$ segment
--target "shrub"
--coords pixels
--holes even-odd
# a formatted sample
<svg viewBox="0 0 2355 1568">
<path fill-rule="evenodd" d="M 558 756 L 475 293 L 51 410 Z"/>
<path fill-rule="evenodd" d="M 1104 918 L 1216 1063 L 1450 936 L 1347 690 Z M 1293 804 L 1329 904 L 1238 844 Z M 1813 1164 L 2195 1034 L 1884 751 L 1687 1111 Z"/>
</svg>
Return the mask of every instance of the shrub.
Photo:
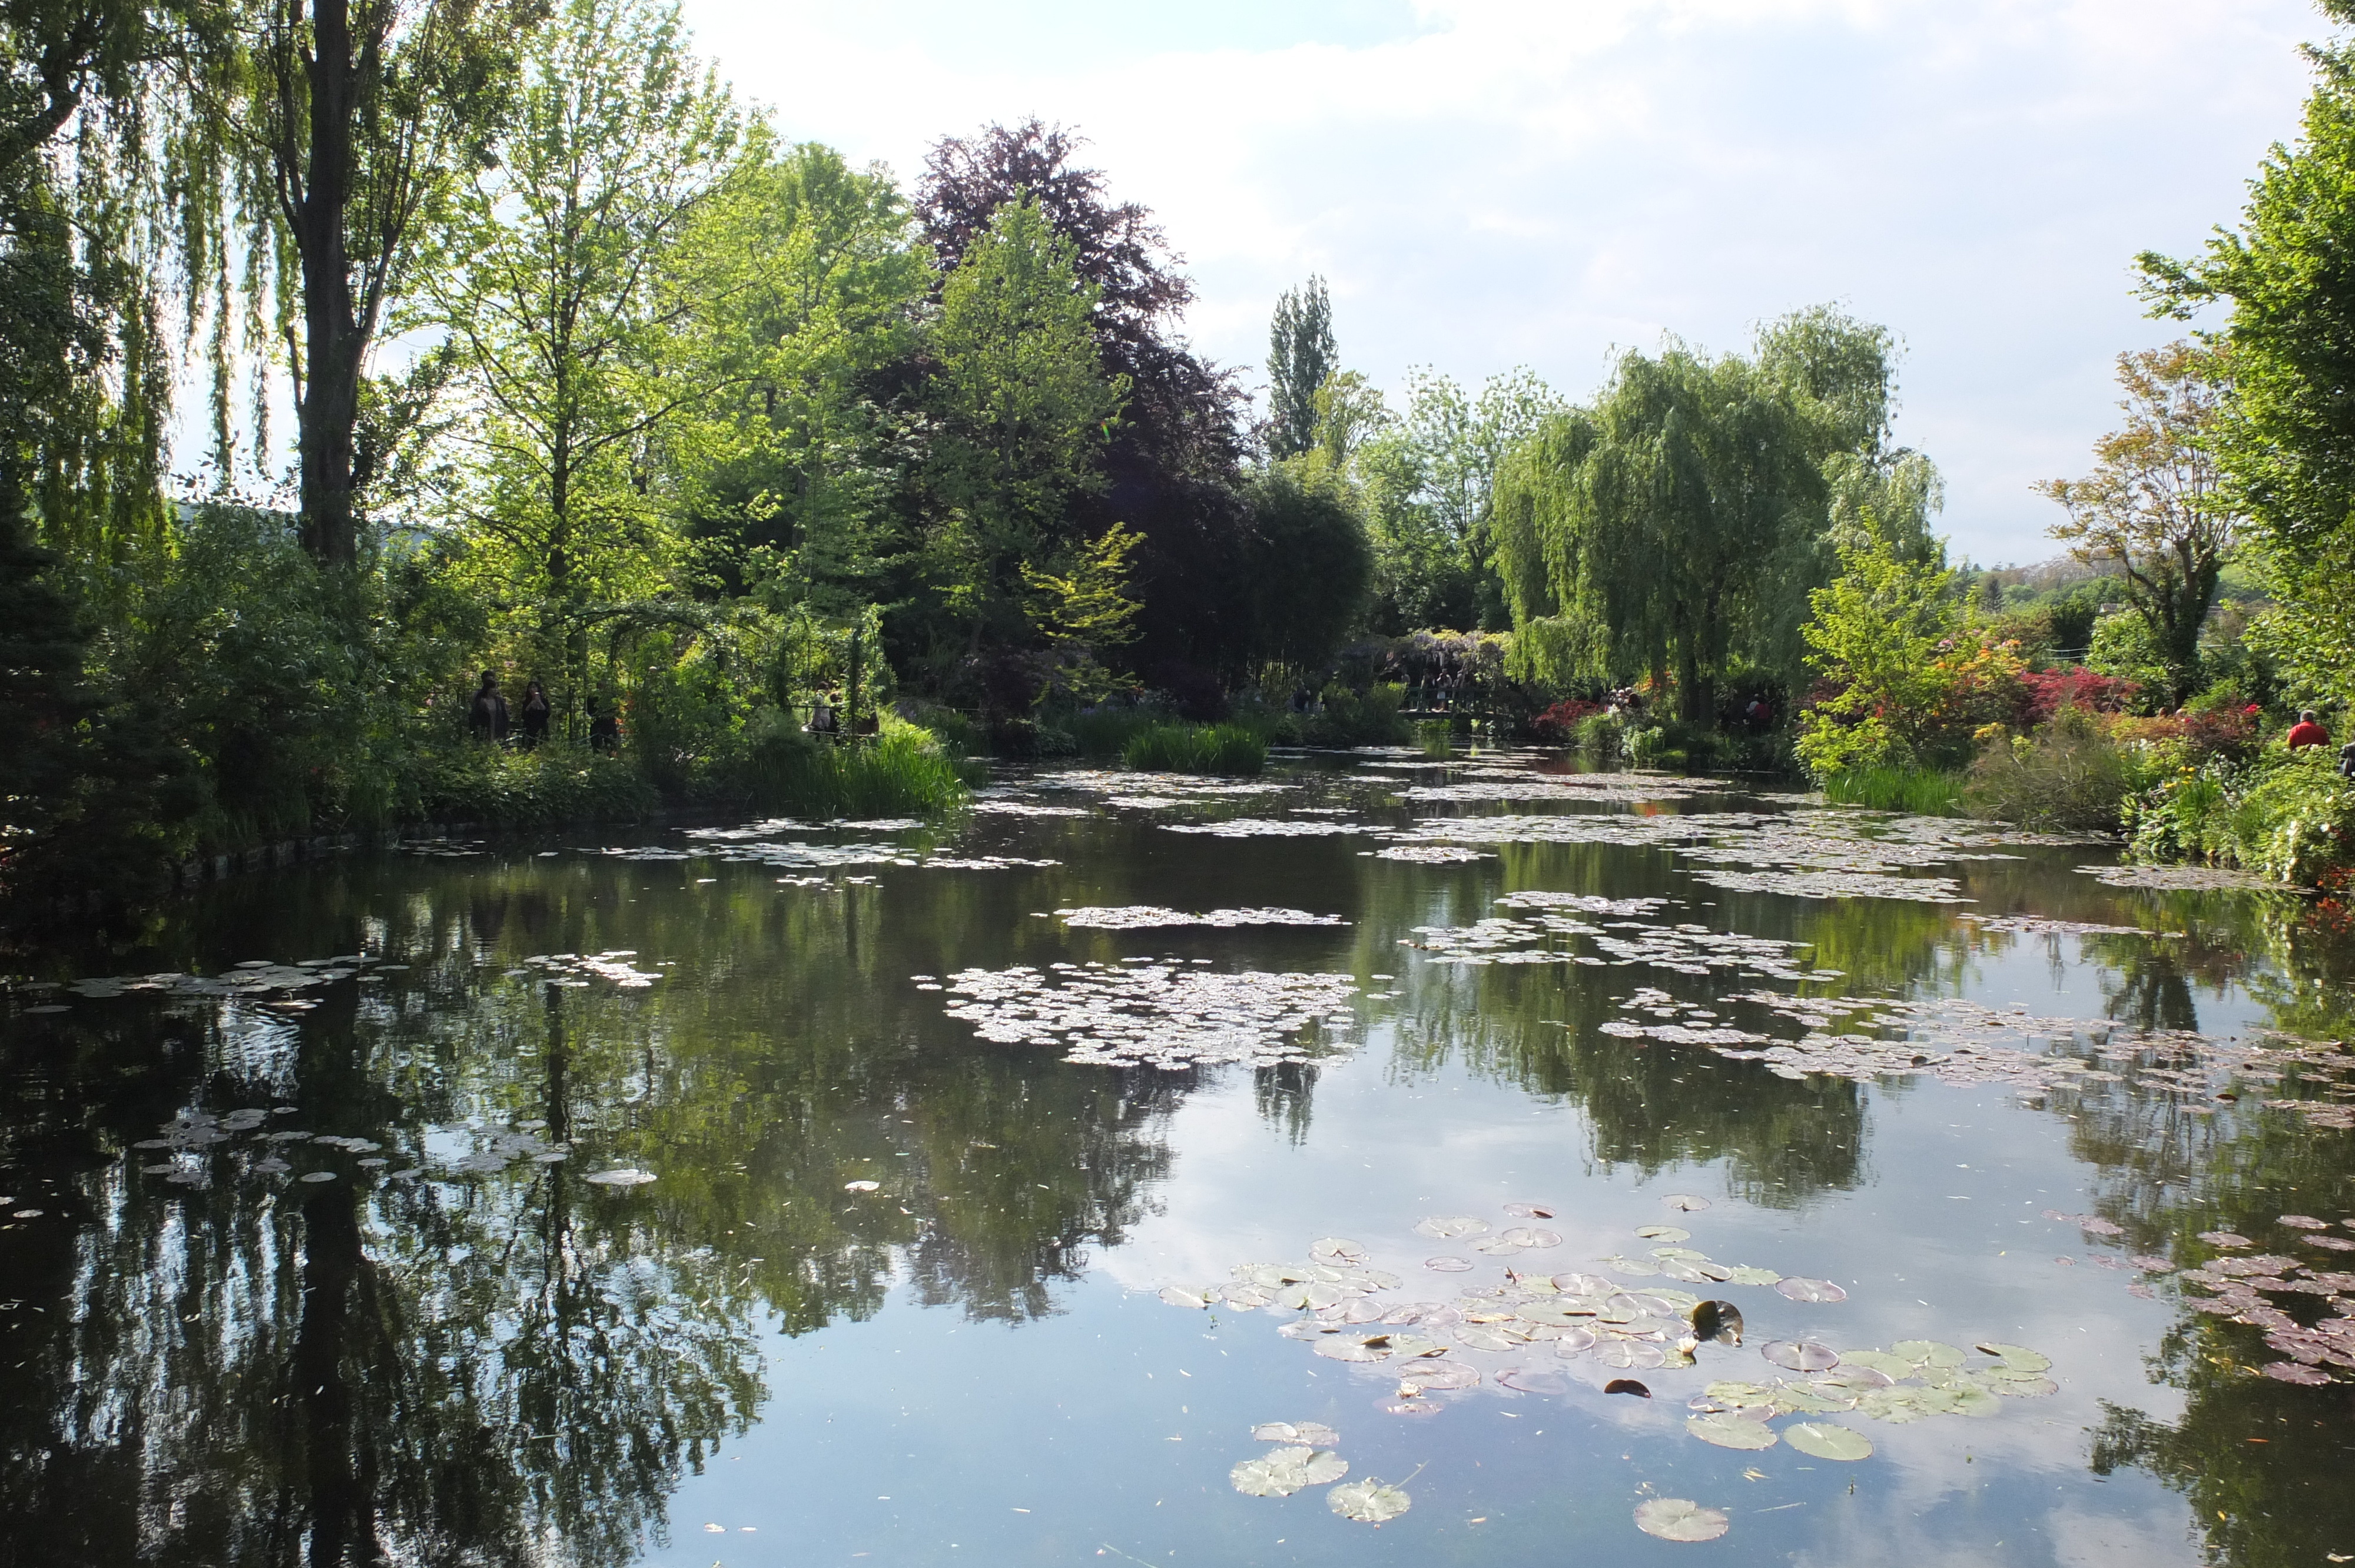
<svg viewBox="0 0 2355 1568">
<path fill-rule="evenodd" d="M 1955 815 L 1961 807 L 1966 781 L 1961 774 L 1940 769 L 1882 766 L 1841 772 L 1824 780 L 1822 787 L 1826 798 L 1832 802 L 1922 815 Z"/>
<path fill-rule="evenodd" d="M 2033 827 L 2077 831 L 2114 831 L 2120 826 L 2122 803 L 2140 781 L 2138 761 L 2122 750 L 2098 718 L 2083 708 L 2063 708 L 2048 723 L 2026 736 L 1999 732 L 1990 738 L 1970 768 L 1964 803 L 1971 814 Z"/>
<path fill-rule="evenodd" d="M 1192 726 L 1164 723 L 1143 730 L 1129 740 L 1122 754 L 1124 764 L 1135 768 L 1205 773 L 1257 774 L 1264 768 L 1266 743 L 1251 729 L 1236 725 Z"/>
<path fill-rule="evenodd" d="M 1449 757 L 1454 750 L 1454 724 L 1449 719 L 1429 719 L 1417 722 L 1414 727 L 1416 742 L 1427 758 L 1443 758 Z"/>
<path fill-rule="evenodd" d="M 623 760 L 552 741 L 533 751 L 517 751 L 483 744 L 468 744 L 419 759 L 417 806 L 425 821 L 470 822 L 507 829 L 548 827 L 573 821 L 636 820 L 659 804 L 658 792 L 639 770 Z"/>
<path fill-rule="evenodd" d="M 2078 707 L 2096 712 L 2115 714 L 2128 712 L 2143 692 L 2139 682 L 2101 673 L 2087 667 L 2075 665 L 2025 673 L 2020 678 L 2022 699 L 2019 720 L 2023 729 L 2045 723 L 2063 707 Z"/>
<path fill-rule="evenodd" d="M 961 768 L 929 732 L 911 727 L 890 729 L 877 738 L 851 744 L 825 744 L 790 731 L 773 730 L 751 746 L 742 779 L 745 793 L 755 809 L 807 816 L 863 818 L 939 814 L 964 805 L 970 797 Z"/>
<path fill-rule="evenodd" d="M 1170 714 L 1162 708 L 1139 706 L 1117 708 L 1092 708 L 1065 715 L 1054 722 L 1071 736 L 1077 754 L 1092 757 L 1118 757 L 1124 755 L 1130 742 L 1147 729 L 1172 722 Z"/>
<path fill-rule="evenodd" d="M 2262 770 L 2253 784 L 2224 806 L 2220 849 L 2239 865 L 2286 883 L 2312 886 L 2326 871 L 2355 860 L 2355 790 L 2318 747 Z"/>
<path fill-rule="evenodd" d="M 1552 744 L 1568 744 L 1572 742 L 1586 721 L 1607 711 L 1604 704 L 1581 699 L 1566 699 L 1552 704 L 1530 720 L 1529 728 L 1540 739 Z"/>
<path fill-rule="evenodd" d="M 1582 754 L 1596 760 L 1618 760 L 1627 753 L 1628 729 L 1622 716 L 1615 713 L 1606 711 L 1589 715 L 1578 725 L 1574 736 L 1576 746 Z"/>
<path fill-rule="evenodd" d="M 1301 724 L 1302 740 L 1310 745 L 1344 747 L 1401 744 L 1410 738 L 1408 725 L 1400 715 L 1406 694 L 1403 684 L 1378 683 L 1362 694 L 1337 683 L 1327 687 L 1319 696 L 1320 711 L 1303 717 Z"/>
</svg>

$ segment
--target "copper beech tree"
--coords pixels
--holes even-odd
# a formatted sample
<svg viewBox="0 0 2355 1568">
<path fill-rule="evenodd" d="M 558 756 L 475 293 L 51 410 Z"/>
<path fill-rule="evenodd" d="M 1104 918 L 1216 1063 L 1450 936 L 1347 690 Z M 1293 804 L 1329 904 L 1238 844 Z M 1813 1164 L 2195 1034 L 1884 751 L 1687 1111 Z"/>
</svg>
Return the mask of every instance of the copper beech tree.
<svg viewBox="0 0 2355 1568">
<path fill-rule="evenodd" d="M 2065 508 L 2068 519 L 2050 529 L 2081 561 L 2122 569 L 2132 606 L 2146 623 L 2169 673 L 2171 700 L 2179 704 L 2198 686 L 2200 632 L 2214 599 L 2222 567 L 2236 543 L 2239 517 L 2226 497 L 2211 440 L 2231 383 L 2229 350 L 2181 341 L 2160 348 L 2119 355 L 2126 426 L 2094 443 L 2094 471 L 2083 479 L 2043 481 L 2036 489 Z"/>
</svg>

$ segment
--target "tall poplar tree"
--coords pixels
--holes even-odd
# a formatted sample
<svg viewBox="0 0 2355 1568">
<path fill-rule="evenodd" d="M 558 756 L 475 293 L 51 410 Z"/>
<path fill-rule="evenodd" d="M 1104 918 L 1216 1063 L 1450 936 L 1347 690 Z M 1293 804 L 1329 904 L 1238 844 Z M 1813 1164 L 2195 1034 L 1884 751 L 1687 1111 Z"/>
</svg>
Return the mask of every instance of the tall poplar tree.
<svg viewBox="0 0 2355 1568">
<path fill-rule="evenodd" d="M 1270 383 L 1266 443 L 1270 455 L 1279 460 L 1302 455 L 1316 444 L 1318 429 L 1317 393 L 1338 367 L 1328 291 L 1322 276 L 1313 276 L 1298 289 L 1287 290 L 1279 299 L 1272 319 L 1268 368 Z"/>
</svg>

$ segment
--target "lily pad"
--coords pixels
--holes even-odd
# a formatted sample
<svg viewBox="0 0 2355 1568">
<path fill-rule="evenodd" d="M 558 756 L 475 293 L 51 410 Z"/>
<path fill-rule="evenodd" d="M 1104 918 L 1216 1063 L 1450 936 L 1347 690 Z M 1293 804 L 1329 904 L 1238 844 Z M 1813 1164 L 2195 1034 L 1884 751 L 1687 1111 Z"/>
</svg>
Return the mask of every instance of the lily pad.
<svg viewBox="0 0 2355 1568">
<path fill-rule="evenodd" d="M 1691 1233 L 1680 1227 L 1670 1225 L 1654 1225 L 1638 1228 L 1635 1234 L 1640 1238 L 1670 1243 L 1678 1243 L 1690 1239 Z"/>
<path fill-rule="evenodd" d="M 1555 1216 L 1555 1210 L 1547 1207 L 1525 1202 L 1514 1202 L 1504 1205 L 1503 1211 L 1508 1217 L 1520 1218 L 1550 1219 Z"/>
<path fill-rule="evenodd" d="M 1843 1351 L 1838 1354 L 1842 1365 L 1867 1367 L 1883 1373 L 1894 1381 L 1902 1381 L 1913 1375 L 1916 1364 L 1903 1357 L 1875 1351 Z"/>
<path fill-rule="evenodd" d="M 1487 1222 L 1470 1215 L 1429 1216 L 1412 1226 L 1416 1233 L 1437 1239 L 1453 1239 L 1487 1234 L 1492 1228 Z"/>
<path fill-rule="evenodd" d="M 1596 1360 L 1605 1366 L 1617 1370 L 1648 1369 L 1662 1366 L 1667 1359 L 1665 1351 L 1657 1344 L 1637 1340 L 1614 1340 L 1600 1344 L 1594 1352 Z"/>
<path fill-rule="evenodd" d="M 1345 1518 L 1379 1526 L 1403 1514 L 1412 1507 L 1410 1496 L 1401 1489 L 1372 1478 L 1334 1487 L 1327 1494 L 1330 1510 Z"/>
<path fill-rule="evenodd" d="M 1774 1446 L 1779 1439 L 1774 1429 L 1763 1423 L 1731 1414 L 1712 1414 L 1689 1418 L 1685 1425 L 1690 1436 L 1715 1446 L 1737 1450 L 1761 1450 Z"/>
<path fill-rule="evenodd" d="M 2260 1369 L 2263 1375 L 2280 1382 L 2305 1386 L 2317 1386 L 2328 1383 L 2333 1381 L 2330 1376 L 2318 1369 L 2294 1361 L 2284 1361 L 2268 1363 Z"/>
<path fill-rule="evenodd" d="M 1337 1430 L 1320 1423 L 1307 1422 L 1295 1424 L 1279 1422 L 1261 1425 L 1253 1429 L 1252 1435 L 1254 1439 L 1290 1445 L 1306 1445 L 1314 1448 L 1330 1448 L 1337 1446 L 1339 1439 Z"/>
<path fill-rule="evenodd" d="M 1469 1349 L 1490 1351 L 1505 1351 L 1514 1349 L 1517 1341 L 1490 1326 L 1466 1324 L 1455 1330 L 1455 1336 L 1459 1343 Z"/>
<path fill-rule="evenodd" d="M 1260 1457 L 1241 1462 L 1230 1470 L 1231 1484 L 1240 1492 L 1252 1496 L 1288 1496 L 1309 1486 L 1339 1479 L 1348 1470 L 1348 1464 L 1329 1450 L 1316 1450 L 1304 1445 L 1279 1447 Z"/>
<path fill-rule="evenodd" d="M 1443 1255 L 1426 1259 L 1425 1267 L 1436 1272 L 1467 1272 L 1474 1266 L 1470 1260 L 1459 1256 Z"/>
<path fill-rule="evenodd" d="M 1776 1290 L 1786 1298 L 1804 1303 L 1837 1303 L 1847 1299 L 1847 1292 L 1832 1281 L 1796 1277 L 1782 1278 L 1775 1286 Z"/>
<path fill-rule="evenodd" d="M 1561 1373 L 1550 1370 L 1514 1368 L 1498 1372 L 1496 1381 L 1501 1385 L 1519 1392 L 1550 1395 L 1568 1393 L 1568 1384 Z"/>
<path fill-rule="evenodd" d="M 1206 1309 L 1214 1298 L 1207 1293 L 1169 1286 L 1158 1292 L 1160 1300 L 1169 1305 Z"/>
<path fill-rule="evenodd" d="M 1649 1499 L 1635 1510 L 1635 1523 L 1646 1533 L 1664 1540 L 1688 1543 L 1712 1541 L 1724 1535 L 1730 1528 L 1730 1518 L 1724 1511 L 1703 1507 L 1688 1499 Z"/>
<path fill-rule="evenodd" d="M 1999 1358 L 2005 1368 L 2026 1373 L 2040 1373 L 2049 1370 L 2052 1363 L 2049 1357 L 2025 1347 L 1999 1342 L 1981 1342 L 1975 1347 L 1985 1353 Z"/>
<path fill-rule="evenodd" d="M 1696 1212 L 1709 1209 L 1711 1205 L 1710 1200 L 1694 1194 L 1677 1193 L 1666 1195 L 1660 1200 L 1664 1204 L 1681 1212 Z"/>
<path fill-rule="evenodd" d="M 1334 1335 L 1318 1338 L 1311 1349 L 1320 1357 L 1348 1362 L 1369 1362 L 1380 1360 L 1389 1353 L 1387 1344 L 1372 1344 L 1356 1336 Z"/>
<path fill-rule="evenodd" d="M 1453 1392 L 1476 1385 L 1481 1376 L 1476 1369 L 1463 1362 L 1441 1359 L 1420 1360 L 1401 1371 L 1400 1386 L 1402 1391 L 1420 1393 Z"/>
<path fill-rule="evenodd" d="M 1790 1341 L 1776 1340 L 1766 1342 L 1760 1347 L 1762 1356 L 1772 1363 L 1792 1371 L 1806 1372 L 1826 1371 L 1839 1364 L 1840 1356 L 1828 1346 L 1816 1341 Z"/>
<path fill-rule="evenodd" d="M 1746 1266 L 1738 1266 L 1728 1268 L 1727 1282 L 1746 1286 L 1771 1286 L 1778 1284 L 1782 1277 L 1778 1271 Z"/>
<path fill-rule="evenodd" d="M 1892 1345 L 1891 1352 L 1913 1365 L 1945 1368 L 1959 1368 L 1967 1358 L 1960 1348 L 1939 1341 L 1919 1340 L 1902 1340 Z"/>
<path fill-rule="evenodd" d="M 1343 1238 L 1328 1237 L 1311 1242 L 1308 1255 L 1319 1263 L 1335 1264 L 1356 1264 L 1364 1262 L 1369 1255 L 1361 1245 Z"/>
<path fill-rule="evenodd" d="M 1870 1441 L 1849 1428 L 1828 1423 L 1795 1423 L 1783 1428 L 1781 1436 L 1800 1452 L 1821 1459 L 1845 1461 L 1859 1461 L 1870 1457 L 1875 1449 Z"/>
</svg>

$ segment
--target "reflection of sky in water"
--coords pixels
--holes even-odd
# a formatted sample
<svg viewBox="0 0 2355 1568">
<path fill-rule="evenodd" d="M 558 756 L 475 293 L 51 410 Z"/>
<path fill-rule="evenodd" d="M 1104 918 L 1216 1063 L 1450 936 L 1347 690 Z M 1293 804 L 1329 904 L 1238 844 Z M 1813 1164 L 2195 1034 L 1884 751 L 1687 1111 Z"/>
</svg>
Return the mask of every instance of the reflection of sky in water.
<svg viewBox="0 0 2355 1568">
<path fill-rule="evenodd" d="M 2198 1124 L 2209 1164 L 2159 1177 L 2113 1162 L 2087 1124 L 2135 1102 L 2123 1085 L 2030 1108 L 2009 1086 L 1785 1080 L 1700 1050 L 1607 1041 L 1593 1027 L 1641 986 L 1713 1004 L 1758 979 L 1564 965 L 1444 967 L 1396 944 L 1417 925 L 1478 921 L 1502 892 L 1531 888 L 1683 900 L 1657 916 L 1813 945 L 1835 994 L 1954 996 L 2091 1021 L 2129 1002 L 2220 1033 L 2268 1021 L 2248 976 L 2264 935 L 2229 902 L 2167 903 L 2079 876 L 2082 848 L 1953 867 L 1978 911 L 2140 923 L 2190 908 L 2208 924 L 2194 941 L 1968 935 L 1953 908 L 1876 900 L 1809 901 L 1704 887 L 1665 849 L 1509 842 L 1468 865 L 1372 861 L 1361 837 L 1230 840 L 1159 832 L 1154 817 L 987 817 L 927 848 L 1062 862 L 979 872 L 882 867 L 876 885 L 782 885 L 769 865 L 567 853 L 355 865 L 223 888 L 195 907 L 161 965 L 390 943 L 413 967 L 298 1018 L 240 1021 L 208 1041 L 209 1066 L 305 1100 L 304 1126 L 396 1139 L 445 1167 L 493 1127 L 561 1114 L 574 1175 L 634 1162 L 662 1174 L 641 1194 L 594 1194 L 544 1170 L 448 1188 L 448 1216 L 375 1213 L 369 1236 L 432 1299 L 441 1223 L 463 1229 L 472 1274 L 435 1311 L 478 1309 L 492 1339 L 562 1312 L 565 1279 L 629 1280 L 654 1302 L 642 1331 L 613 1341 L 657 1368 L 669 1324 L 756 1335 L 767 1387 L 751 1428 L 686 1465 L 648 1563 L 1055 1562 L 1478 1563 L 1674 1560 L 1629 1521 L 1644 1495 L 1688 1496 L 1732 1513 L 1737 1558 L 1820 1565 L 2194 1562 L 2188 1504 L 2142 1470 L 2088 1473 L 2107 1404 L 2180 1421 L 2187 1398 L 2147 1366 L 2179 1314 L 2093 1260 L 2159 1245 L 2190 1183 L 2252 1181 L 2239 1214 L 2280 1213 L 2290 1176 L 2237 1168 L 2267 1123 L 2245 1110 Z M 1505 1262 L 1412 1232 L 1427 1213 L 1501 1214 L 1516 1200 L 1548 1204 L 1564 1245 L 1508 1261 L 1554 1274 L 1646 1247 L 1636 1227 L 1677 1223 L 1711 1259 L 1839 1281 L 1848 1302 L 1804 1307 L 1763 1287 L 1718 1287 L 1748 1318 L 1745 1348 L 1704 1347 L 1698 1370 L 1639 1372 L 1657 1399 L 1604 1396 L 1604 1368 L 1534 1344 L 1520 1360 L 1567 1374 L 1570 1393 L 1535 1397 L 1485 1384 L 1418 1421 L 1384 1414 L 1397 1372 L 1317 1359 L 1267 1314 L 1176 1309 L 1154 1292 L 1220 1281 L 1237 1263 L 1297 1261 L 1315 1236 L 1349 1236 L 1406 1282 L 1390 1299 L 1442 1301 L 1502 1277 Z M 1364 1044 L 1316 1068 L 1119 1079 L 1036 1049 L 985 1047 L 906 977 L 1140 955 L 1360 978 Z M 1845 1350 L 1916 1339 L 2016 1341 L 2051 1355 L 2059 1394 L 1902 1426 L 1847 1416 L 1879 1449 L 1861 1465 L 1708 1447 L 1683 1434 L 1684 1400 L 1713 1376 L 1766 1380 L 1761 1341 L 1812 1335 Z M 1414 1511 L 1379 1532 L 1331 1517 L 1320 1488 L 1281 1500 L 1239 1497 L 1225 1480 L 1261 1421 L 1327 1421 L 1356 1478 L 1410 1482 Z M 1186 911 L 1278 906 L 1344 915 L 1348 927 L 1070 931 L 1035 911 L 1147 905 Z M 534 954 L 625 949 L 672 977 L 642 992 L 548 987 L 513 970 Z M 209 1093 L 165 1054 L 154 1102 L 108 1111 L 132 1136 Z M 2156 1239 L 2100 1244 L 2041 1213 L 2095 1210 L 2149 1218 Z M 283 1233 L 249 1264 L 296 1303 L 298 1224 L 282 1206 Z M 0 1101 L 0 1133 L 60 1137 L 39 1099 Z M 224 1225 L 268 1189 L 225 1186 L 208 1200 Z M 1173 813 L 1204 820 L 1269 813 L 1249 797 Z M 20 1416 L 62 1396 L 0 1377 Z M 94 1207 L 150 1203 L 143 1189 L 91 1189 Z M 104 1026 L 112 1003 L 84 1004 L 59 1027 Z M 1363 791 L 1348 804 L 1393 825 L 1405 817 Z M 1468 1275 L 1424 1270 L 1443 1252 L 1473 1257 Z M 1681 1191 L 1713 1202 L 1687 1216 L 1659 1202 Z M 292 1386 L 266 1351 L 255 1386 Z M 126 1234 L 169 1211 L 125 1206 Z"/>
</svg>

